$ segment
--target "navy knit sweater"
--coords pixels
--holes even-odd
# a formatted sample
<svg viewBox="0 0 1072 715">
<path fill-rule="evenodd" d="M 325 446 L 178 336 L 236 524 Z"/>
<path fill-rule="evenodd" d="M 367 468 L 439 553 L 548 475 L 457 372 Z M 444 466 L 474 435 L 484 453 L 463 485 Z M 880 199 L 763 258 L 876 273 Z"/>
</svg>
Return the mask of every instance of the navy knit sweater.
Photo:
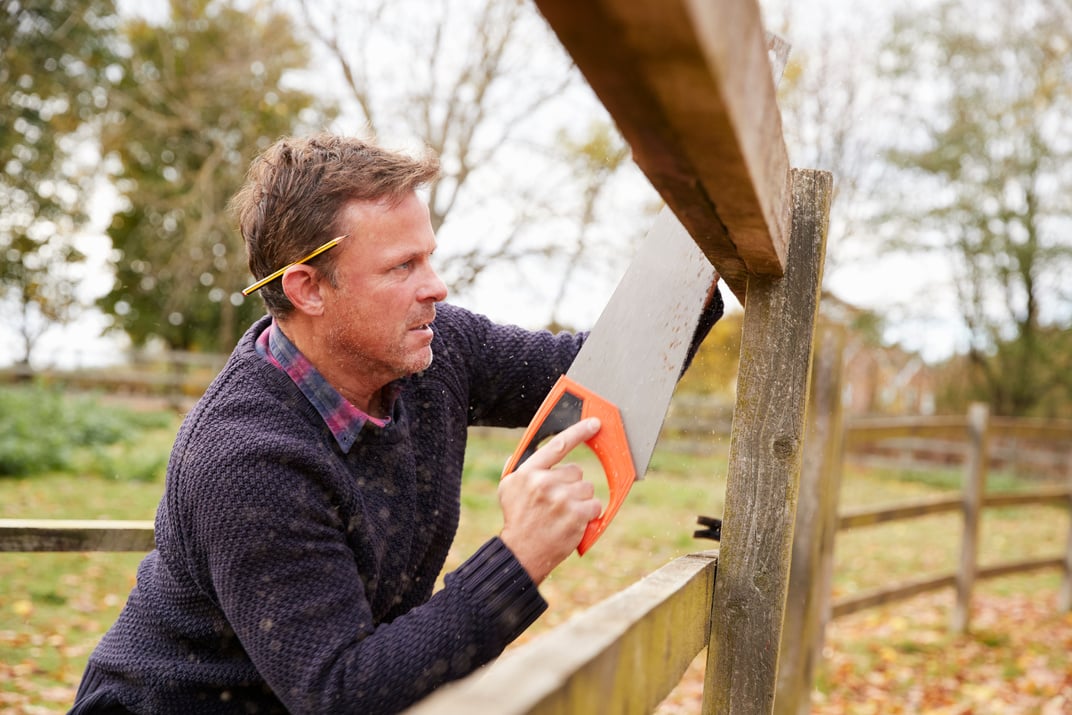
<svg viewBox="0 0 1072 715">
<path fill-rule="evenodd" d="M 325 423 L 288 376 L 256 352 L 255 340 L 268 324 L 267 317 L 247 331 L 223 370 L 182 424 L 171 455 L 164 494 L 156 518 L 156 547 L 139 566 L 137 584 L 120 616 L 91 656 L 74 711 L 92 711 L 92 703 L 118 702 L 132 711 L 158 713 L 276 712 L 313 713 L 391 713 L 405 708 L 445 682 L 465 675 L 495 657 L 547 607 L 525 570 L 499 538 L 489 540 L 432 593 L 458 525 L 462 464 L 469 425 L 524 426 L 558 376 L 567 370 L 583 338 L 502 326 L 447 304 L 438 306 L 431 368 L 402 380 L 390 423 L 382 429 L 368 422 L 349 453 L 342 452 Z M 721 310 L 718 300 L 697 333 L 704 336 Z"/>
</svg>

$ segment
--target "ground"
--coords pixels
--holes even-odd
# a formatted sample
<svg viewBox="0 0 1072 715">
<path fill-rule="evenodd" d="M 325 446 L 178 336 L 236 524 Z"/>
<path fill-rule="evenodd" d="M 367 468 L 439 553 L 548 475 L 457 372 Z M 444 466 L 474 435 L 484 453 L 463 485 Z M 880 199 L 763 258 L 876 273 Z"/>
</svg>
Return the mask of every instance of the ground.
<svg viewBox="0 0 1072 715">
<path fill-rule="evenodd" d="M 970 635 L 952 635 L 947 628 L 954 595 L 949 591 L 928 594 L 894 605 L 861 612 L 835 620 L 828 628 L 824 659 L 812 700 L 811 715 L 875 715 L 919 713 L 938 715 L 1064 715 L 1072 712 L 1072 614 L 1057 612 L 1055 589 L 1029 590 L 1017 594 L 988 589 L 974 596 Z M 701 654 L 676 690 L 658 709 L 657 715 L 693 715 L 700 712 L 705 654 Z"/>
</svg>

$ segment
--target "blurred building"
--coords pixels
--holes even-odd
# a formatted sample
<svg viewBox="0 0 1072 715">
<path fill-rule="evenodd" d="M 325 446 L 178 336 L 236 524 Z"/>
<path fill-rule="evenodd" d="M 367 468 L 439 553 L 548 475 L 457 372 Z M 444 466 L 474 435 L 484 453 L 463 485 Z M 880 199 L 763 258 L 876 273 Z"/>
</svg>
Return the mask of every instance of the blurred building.
<svg viewBox="0 0 1072 715">
<path fill-rule="evenodd" d="M 850 304 L 828 292 L 824 292 L 820 306 L 820 319 L 844 326 L 846 330 L 846 344 L 843 371 L 843 404 L 847 416 L 872 415 L 929 415 L 935 413 L 937 381 L 937 372 L 916 353 L 907 351 L 897 346 L 888 346 L 881 343 L 881 318 L 872 312 Z"/>
</svg>

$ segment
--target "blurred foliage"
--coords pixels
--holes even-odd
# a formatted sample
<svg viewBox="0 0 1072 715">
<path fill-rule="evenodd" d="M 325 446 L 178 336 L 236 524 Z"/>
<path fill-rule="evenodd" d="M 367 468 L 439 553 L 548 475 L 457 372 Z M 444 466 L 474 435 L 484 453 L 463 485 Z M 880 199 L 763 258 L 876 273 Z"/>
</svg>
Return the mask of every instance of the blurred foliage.
<svg viewBox="0 0 1072 715">
<path fill-rule="evenodd" d="M 80 157 L 86 128 L 92 126 L 105 107 L 107 78 L 114 63 L 114 29 L 117 21 L 113 0 L 32 0 L 28 2 L 5 2 L 0 8 L 0 162 L 0 253 L 0 298 L 8 305 L 3 318 L 21 338 L 20 361 L 27 364 L 37 341 L 52 325 L 66 323 L 76 315 L 79 302 L 75 293 L 78 277 L 72 269 L 85 259 L 72 240 L 87 221 L 86 209 L 93 186 L 94 170 Z"/>
<path fill-rule="evenodd" d="M 109 91 L 110 115 L 101 135 L 102 151 L 117 166 L 113 178 L 122 203 L 107 232 L 114 247 L 116 283 L 99 305 L 114 318 L 114 328 L 126 331 L 137 346 L 156 336 L 175 349 L 228 352 L 247 325 L 265 310 L 259 298 L 244 299 L 239 292 L 248 281 L 245 249 L 226 204 L 241 185 L 250 160 L 273 141 L 305 124 L 319 126 L 332 114 L 304 90 L 285 88 L 284 74 L 308 65 L 307 48 L 293 35 L 291 18 L 260 3 L 241 9 L 230 4 L 203 0 L 171 0 L 167 17 L 159 26 L 139 17 L 121 27 L 126 50 L 121 63 L 121 75 Z"/>
<path fill-rule="evenodd" d="M 783 132 L 791 166 L 831 171 L 834 179 L 825 265 L 825 276 L 858 269 L 860 259 L 869 260 L 875 255 L 875 242 L 859 240 L 871 232 L 874 216 L 882 203 L 874 200 L 885 192 L 885 177 L 879 162 L 874 161 L 886 136 L 875 130 L 875 115 L 885 110 L 881 87 L 874 79 L 872 39 L 877 17 L 888 11 L 882 3 L 859 3 L 848 13 L 835 5 L 794 0 L 760 0 L 767 29 L 784 37 L 791 45 L 785 70 L 777 87 Z"/>
<path fill-rule="evenodd" d="M 712 396 L 723 398 L 731 404 L 735 395 L 744 313 L 736 311 L 725 314 L 715 326 L 701 345 L 693 361 L 679 383 L 678 390 L 682 392 Z"/>
<path fill-rule="evenodd" d="M 32 386 L 6 387 L 0 393 L 0 477 L 71 469 L 79 464 L 79 450 L 85 448 L 94 449 L 124 441 L 134 442 L 142 431 L 169 426 L 170 422 L 163 413 L 140 413 L 120 408 L 103 409 L 94 397 L 68 397 L 58 390 Z M 146 470 L 139 470 L 139 479 Z"/>
<path fill-rule="evenodd" d="M 1049 384 L 1039 386 L 1041 391 L 1032 405 L 1022 416 L 1046 419 L 1072 419 L 1072 330 L 1048 326 L 1038 329 L 1039 341 L 1046 346 L 1044 353 L 1052 380 Z M 969 356 L 958 355 L 935 367 L 939 389 L 936 402 L 941 413 L 963 413 L 972 402 L 989 402 L 992 397 L 987 387 L 987 378 L 980 365 Z M 1020 348 L 1014 343 L 1002 348 L 1006 354 Z"/>
<path fill-rule="evenodd" d="M 1072 401 L 1068 372 L 1068 340 L 1052 340 L 1072 327 L 1072 294 L 1064 277 L 1072 266 L 1072 179 L 1068 169 L 1072 146 L 1072 24 L 1057 3 L 1037 1 L 1014 5 L 999 1 L 946 0 L 931 12 L 899 15 L 883 58 L 883 68 L 913 115 L 903 118 L 899 144 L 888 157 L 908 178 L 908 188 L 897 208 L 897 225 L 903 228 L 893 247 L 947 258 L 952 270 L 960 316 L 969 332 L 969 391 L 986 400 L 999 415 L 1035 415 L 1059 390 L 1064 403 Z"/>
</svg>

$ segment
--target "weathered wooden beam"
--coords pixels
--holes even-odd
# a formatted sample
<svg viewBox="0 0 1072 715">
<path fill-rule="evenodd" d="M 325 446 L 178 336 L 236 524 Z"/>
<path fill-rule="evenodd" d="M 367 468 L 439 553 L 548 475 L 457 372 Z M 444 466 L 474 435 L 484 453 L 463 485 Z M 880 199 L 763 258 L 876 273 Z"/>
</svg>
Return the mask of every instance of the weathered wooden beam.
<svg viewBox="0 0 1072 715">
<path fill-rule="evenodd" d="M 957 586 L 958 574 L 950 573 L 901 582 L 846 597 L 835 602 L 833 606 L 833 617 L 840 617 L 860 611 L 901 601 L 926 593 Z M 983 567 L 977 567 L 975 578 L 980 580 L 1000 578 L 1010 575 L 1054 568 L 1063 569 L 1066 563 L 1063 556 L 1041 557 L 997 564 Z"/>
<path fill-rule="evenodd" d="M 1067 487 L 1039 487 L 1027 492 L 1005 493 L 991 493 L 983 495 L 982 502 L 985 507 L 1003 507 L 1066 502 L 1072 495 L 1072 491 Z"/>
<path fill-rule="evenodd" d="M 951 573 L 903 582 L 841 599 L 834 603 L 832 609 L 832 617 L 837 618 L 859 611 L 904 600 L 920 594 L 955 586 L 957 581 L 957 575 Z"/>
<path fill-rule="evenodd" d="M 793 170 L 792 240 L 785 278 L 754 278 L 749 280 L 743 330 L 737 395 L 731 436 L 718 577 L 716 582 L 702 713 L 771 713 L 774 701 L 780 640 L 787 592 L 805 424 L 805 416 L 814 324 L 818 309 L 833 179 L 828 172 Z"/>
<path fill-rule="evenodd" d="M 749 275 L 781 276 L 785 270 L 789 234 L 790 172 L 766 40 L 757 0 L 593 0 L 536 0 L 537 4 L 632 148 L 634 159 L 743 304 Z"/>
<path fill-rule="evenodd" d="M 968 459 L 965 468 L 961 495 L 963 502 L 963 518 L 962 541 L 957 574 L 956 599 L 951 615 L 951 628 L 958 633 L 967 633 L 970 627 L 972 594 L 979 569 L 978 556 L 983 500 L 985 494 L 989 456 L 989 407 L 982 403 L 973 403 L 969 408 L 967 417 L 969 442 Z"/>
<path fill-rule="evenodd" d="M 843 430 L 842 397 L 845 329 L 829 323 L 819 331 L 814 352 L 807 423 L 793 540 L 789 584 L 780 647 L 777 689 L 774 708 L 775 715 L 806 715 L 811 711 L 810 700 L 816 664 L 821 661 L 829 586 L 827 581 L 832 575 L 832 558 L 835 536 L 842 461 L 841 437 Z"/>
<path fill-rule="evenodd" d="M 960 493 L 952 496 L 932 496 L 890 506 L 866 507 L 846 510 L 837 517 L 837 530 L 845 530 L 877 525 L 883 523 L 937 514 L 960 511 L 964 505 Z"/>
<path fill-rule="evenodd" d="M 79 520 L 14 519 L 0 519 L 0 552 L 93 552 L 150 551 L 155 547 L 153 521 Z"/>
<path fill-rule="evenodd" d="M 1069 527 L 1066 535 L 1063 574 L 1062 582 L 1058 592 L 1057 605 L 1061 612 L 1066 613 L 1072 610 L 1072 459 L 1066 464 L 1066 483 L 1070 490 L 1070 496 L 1066 503 L 1069 514 Z"/>
<path fill-rule="evenodd" d="M 438 715 L 442 713 L 465 713 L 469 715 L 505 715 L 567 713 L 650 713 L 671 691 L 696 655 L 705 647 L 710 631 L 710 609 L 717 558 L 717 551 L 681 557 L 532 642 L 504 655 L 499 661 L 461 681 L 443 687 L 406 712 L 410 715 Z"/>
<path fill-rule="evenodd" d="M 969 430 L 969 424 L 966 416 L 949 415 L 945 416 L 875 417 L 856 417 L 846 424 L 845 445 L 854 447 L 863 444 L 905 437 L 913 437 L 933 439 L 950 439 L 964 441 Z M 990 422 L 990 435 L 995 438 L 1033 440 L 1047 442 L 1072 441 L 1072 420 L 1047 420 L 993 417 Z"/>
<path fill-rule="evenodd" d="M 948 416 L 877 417 L 854 418 L 846 423 L 844 441 L 846 450 L 864 444 L 908 437 L 916 437 L 934 439 L 950 439 L 963 441 L 967 435 L 968 425 L 965 416 L 952 415 Z"/>
<path fill-rule="evenodd" d="M 992 417 L 990 421 L 991 436 L 998 438 L 1017 438 L 1027 440 L 1050 441 L 1063 441 L 1067 443 L 1072 441 L 1072 420 L 998 417 Z"/>
<path fill-rule="evenodd" d="M 1063 556 L 1058 557 L 1041 557 L 1010 562 L 1006 562 L 979 567 L 976 575 L 977 579 L 992 579 L 1004 577 L 1010 575 L 1054 568 L 1063 569 L 1065 562 Z"/>
</svg>

